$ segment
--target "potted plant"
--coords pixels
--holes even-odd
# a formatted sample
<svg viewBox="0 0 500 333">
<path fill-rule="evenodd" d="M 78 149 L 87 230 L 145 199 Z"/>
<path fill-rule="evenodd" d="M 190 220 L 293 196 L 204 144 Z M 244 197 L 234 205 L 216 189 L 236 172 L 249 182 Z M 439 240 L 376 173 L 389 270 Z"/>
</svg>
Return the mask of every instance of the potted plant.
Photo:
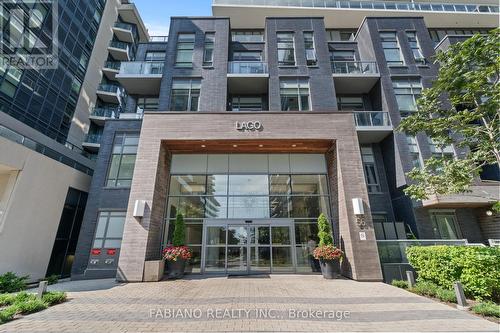
<svg viewBox="0 0 500 333">
<path fill-rule="evenodd" d="M 168 277 L 171 278 L 178 278 L 183 277 L 186 263 L 192 256 L 192 252 L 190 248 L 185 245 L 185 228 L 183 216 L 180 212 L 176 216 L 173 234 L 172 245 L 168 247 L 163 250 L 163 258 L 166 260 Z"/>
<path fill-rule="evenodd" d="M 332 279 L 340 275 L 340 261 L 343 255 L 342 251 L 334 246 L 330 223 L 324 214 L 321 214 L 318 219 L 318 230 L 319 246 L 315 248 L 313 253 L 314 257 L 319 260 L 322 273 L 324 278 L 328 279 Z"/>
</svg>

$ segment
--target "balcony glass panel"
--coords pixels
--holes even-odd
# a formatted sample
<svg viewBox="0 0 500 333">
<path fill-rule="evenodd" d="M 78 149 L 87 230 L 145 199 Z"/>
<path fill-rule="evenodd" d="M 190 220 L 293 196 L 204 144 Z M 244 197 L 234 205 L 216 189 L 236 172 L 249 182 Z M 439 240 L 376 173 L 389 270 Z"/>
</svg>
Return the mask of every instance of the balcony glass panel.
<svg viewBox="0 0 500 333">
<path fill-rule="evenodd" d="M 390 118 L 387 112 L 379 111 L 371 112 L 354 112 L 356 126 L 362 127 L 385 126 L 391 126 Z"/>
<path fill-rule="evenodd" d="M 378 72 L 377 66 L 376 62 L 349 61 L 332 61 L 332 69 L 334 74 L 377 74 Z"/>
<path fill-rule="evenodd" d="M 117 108 L 97 107 L 95 108 L 94 108 L 91 114 L 92 116 L 99 117 L 112 118 L 116 118 L 119 113 L 119 112 L 118 108 Z"/>
<path fill-rule="evenodd" d="M 234 62 L 229 62 L 228 67 L 228 73 L 239 74 L 264 74 L 268 73 L 267 66 L 267 64 L 263 62 L 246 62 L 232 61 Z"/>
<path fill-rule="evenodd" d="M 120 74 L 143 75 L 161 75 L 163 72 L 164 62 L 122 62 L 120 70 Z"/>
<path fill-rule="evenodd" d="M 100 91 L 108 92 L 112 93 L 116 93 L 119 91 L 119 87 L 117 85 L 107 84 L 100 84 L 97 90 Z"/>
<path fill-rule="evenodd" d="M 120 66 L 121 64 L 120 62 L 110 61 L 106 61 L 104 67 L 104 68 L 116 70 L 120 70 Z"/>
</svg>

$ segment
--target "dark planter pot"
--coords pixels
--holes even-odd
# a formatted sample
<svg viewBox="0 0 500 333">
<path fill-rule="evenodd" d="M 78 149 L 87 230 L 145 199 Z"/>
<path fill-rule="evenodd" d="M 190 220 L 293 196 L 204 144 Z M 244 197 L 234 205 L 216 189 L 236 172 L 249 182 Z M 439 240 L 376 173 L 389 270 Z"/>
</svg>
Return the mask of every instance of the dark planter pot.
<svg viewBox="0 0 500 333">
<path fill-rule="evenodd" d="M 186 260 L 182 259 L 179 258 L 178 260 L 174 261 L 167 260 L 166 263 L 167 273 L 167 277 L 171 279 L 175 279 L 182 278 L 184 274 L 186 262 Z"/>
<path fill-rule="evenodd" d="M 340 264 L 339 260 L 320 260 L 320 265 L 323 277 L 326 279 L 332 279 L 340 277 Z"/>
</svg>

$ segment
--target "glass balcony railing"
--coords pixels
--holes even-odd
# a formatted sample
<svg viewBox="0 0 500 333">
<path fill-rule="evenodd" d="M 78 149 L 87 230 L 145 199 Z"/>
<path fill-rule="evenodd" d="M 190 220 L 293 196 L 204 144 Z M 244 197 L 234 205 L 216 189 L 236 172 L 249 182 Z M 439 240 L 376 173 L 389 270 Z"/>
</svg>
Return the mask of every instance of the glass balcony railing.
<svg viewBox="0 0 500 333">
<path fill-rule="evenodd" d="M 144 62 L 137 61 L 133 62 L 122 62 L 119 75 L 159 75 L 163 74 L 164 62 Z"/>
<path fill-rule="evenodd" d="M 121 22 L 115 22 L 114 25 L 114 27 L 119 28 L 124 30 L 128 30 L 132 32 L 134 28 L 134 26 L 130 24 Z"/>
<path fill-rule="evenodd" d="M 233 34 L 232 37 L 232 42 L 251 43 L 259 42 L 263 42 L 264 40 L 264 35 L 262 34 L 254 34 L 250 35 L 240 34 Z"/>
<path fill-rule="evenodd" d="M 119 93 L 120 91 L 120 87 L 116 85 L 108 84 L 100 84 L 97 90 L 100 91 L 112 93 Z"/>
<path fill-rule="evenodd" d="M 102 133 L 90 133 L 86 135 L 84 142 L 94 144 L 100 144 L 102 136 Z"/>
<path fill-rule="evenodd" d="M 388 112 L 378 111 L 355 111 L 354 113 L 355 123 L 357 127 L 380 127 L 378 126 L 390 127 L 391 123 Z"/>
<path fill-rule="evenodd" d="M 109 46 L 113 48 L 120 49 L 129 53 L 130 49 L 129 44 L 124 42 L 116 41 L 111 41 L 109 45 Z"/>
<path fill-rule="evenodd" d="M 110 118 L 118 118 L 119 110 L 118 108 L 100 107 L 96 107 L 91 111 L 91 116 L 97 117 Z"/>
<path fill-rule="evenodd" d="M 233 61 L 228 63 L 228 73 L 233 74 L 267 74 L 268 72 L 267 64 L 263 62 L 249 62 Z"/>
<path fill-rule="evenodd" d="M 104 68 L 116 70 L 118 70 L 119 72 L 121 63 L 120 62 L 112 61 L 106 61 L 104 65 Z"/>
<path fill-rule="evenodd" d="M 333 74 L 378 74 L 378 69 L 376 62 L 356 61 L 331 61 L 332 68 Z"/>
<path fill-rule="evenodd" d="M 416 11 L 437 12 L 479 13 L 499 13 L 499 6 L 492 5 L 472 4 L 467 4 L 439 3 L 439 0 L 435 3 L 426 2 L 382 1 L 346 1 L 324 0 L 213 0 L 213 5 L 238 5 L 261 6 L 293 7 L 326 8 L 342 8 L 362 10 Z"/>
<path fill-rule="evenodd" d="M 150 37 L 149 41 L 152 42 L 168 42 L 168 36 L 150 36 Z"/>
</svg>

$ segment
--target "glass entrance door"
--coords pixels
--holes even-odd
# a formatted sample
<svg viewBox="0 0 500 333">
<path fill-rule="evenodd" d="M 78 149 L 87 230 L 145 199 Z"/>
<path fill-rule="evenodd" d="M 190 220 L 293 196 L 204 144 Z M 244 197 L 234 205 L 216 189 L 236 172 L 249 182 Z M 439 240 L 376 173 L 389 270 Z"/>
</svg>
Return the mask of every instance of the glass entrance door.
<svg viewBox="0 0 500 333">
<path fill-rule="evenodd" d="M 294 251 L 295 250 L 291 222 L 287 221 L 283 223 L 261 224 L 250 225 L 243 223 L 206 223 L 203 251 L 202 271 L 207 273 L 216 272 L 230 274 L 241 274 L 283 272 L 294 272 L 296 267 Z"/>
</svg>

